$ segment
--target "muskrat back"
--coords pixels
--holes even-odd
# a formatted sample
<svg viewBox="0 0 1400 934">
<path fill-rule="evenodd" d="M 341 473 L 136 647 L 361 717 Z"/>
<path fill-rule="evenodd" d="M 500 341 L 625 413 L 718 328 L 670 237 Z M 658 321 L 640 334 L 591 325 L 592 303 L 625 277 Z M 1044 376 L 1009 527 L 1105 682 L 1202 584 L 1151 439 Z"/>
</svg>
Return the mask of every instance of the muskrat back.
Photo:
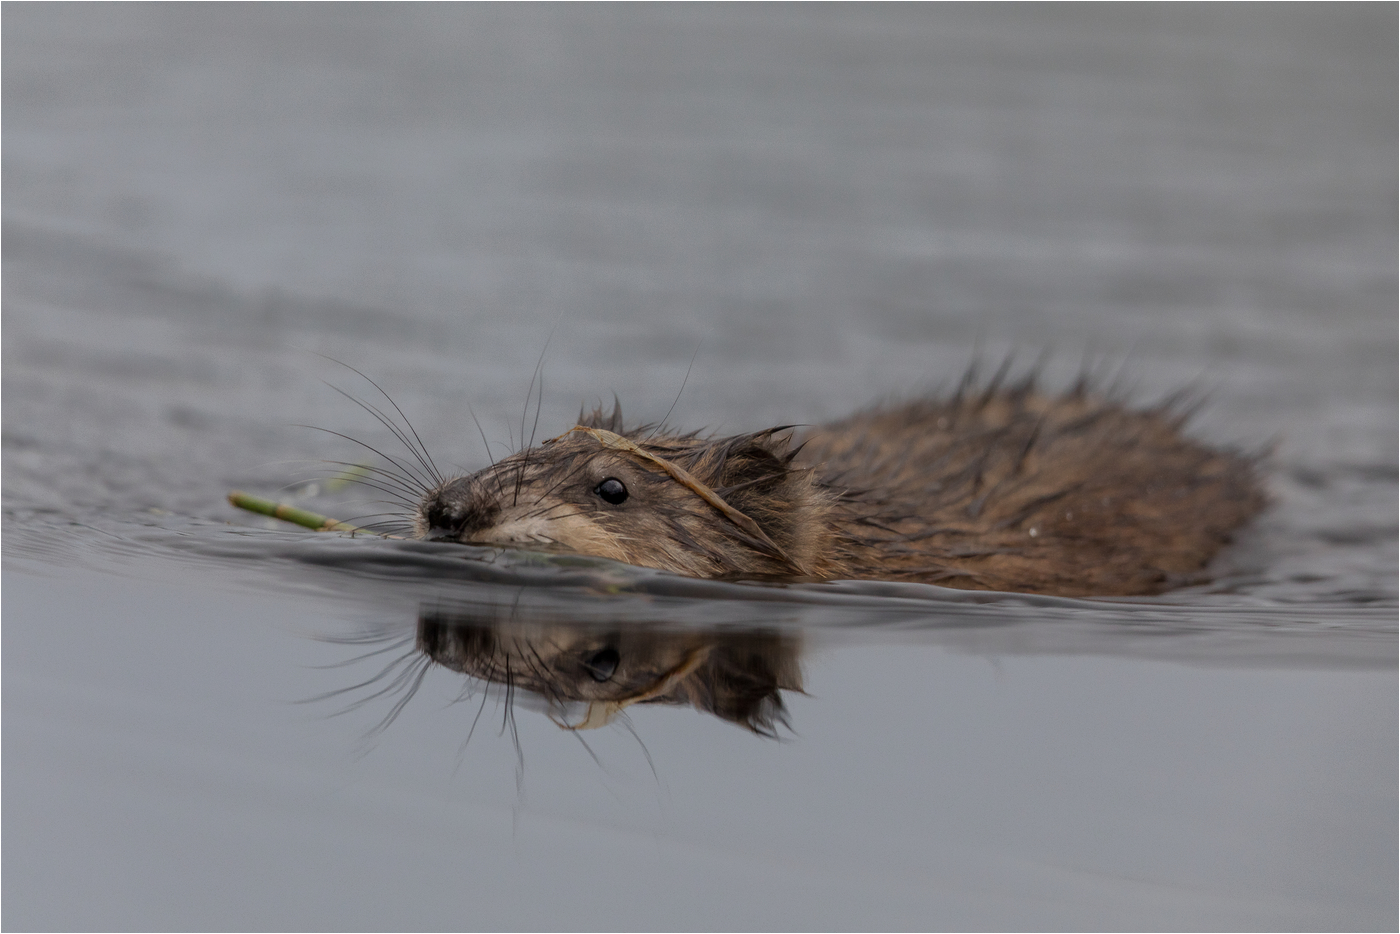
<svg viewBox="0 0 1400 934">
<path fill-rule="evenodd" d="M 414 519 L 419 537 L 468 543 L 566 550 L 697 577 L 793 580 L 866 579 L 926 582 L 961 588 L 1069 595 L 1152 594 L 1201 579 L 1204 568 L 1232 533 L 1265 505 L 1254 458 L 1201 445 L 1181 434 L 1184 415 L 1169 404 L 1135 411 L 1080 388 L 1058 397 L 1039 394 L 1027 386 L 875 407 L 828 425 L 801 430 L 788 426 L 723 438 L 624 426 L 620 407 L 580 414 L 579 425 L 557 438 L 507 457 L 481 472 L 443 482 L 425 495 Z"/>
</svg>

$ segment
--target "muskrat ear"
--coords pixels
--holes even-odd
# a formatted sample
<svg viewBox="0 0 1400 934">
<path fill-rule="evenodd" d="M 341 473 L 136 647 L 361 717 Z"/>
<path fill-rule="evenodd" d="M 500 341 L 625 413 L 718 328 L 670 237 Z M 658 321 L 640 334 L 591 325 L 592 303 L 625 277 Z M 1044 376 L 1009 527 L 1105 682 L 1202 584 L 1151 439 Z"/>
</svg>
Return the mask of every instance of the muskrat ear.
<svg viewBox="0 0 1400 934">
<path fill-rule="evenodd" d="M 724 456 L 715 485 L 715 491 L 723 497 L 729 492 L 756 487 L 764 487 L 781 481 L 791 469 L 788 462 L 786 441 L 775 442 L 771 434 L 763 433 L 736 439 Z"/>
<path fill-rule="evenodd" d="M 620 434 L 624 434 L 622 410 L 617 397 L 614 393 L 614 404 L 610 414 L 604 414 L 601 404 L 593 409 L 591 413 L 581 408 L 577 424 L 584 427 L 597 428 Z"/>
</svg>

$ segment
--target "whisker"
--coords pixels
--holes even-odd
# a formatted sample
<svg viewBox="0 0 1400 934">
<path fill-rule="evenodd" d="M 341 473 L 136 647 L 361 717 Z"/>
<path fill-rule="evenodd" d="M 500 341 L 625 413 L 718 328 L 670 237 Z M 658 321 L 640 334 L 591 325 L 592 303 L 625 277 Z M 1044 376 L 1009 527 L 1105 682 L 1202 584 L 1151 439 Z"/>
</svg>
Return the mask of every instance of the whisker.
<svg viewBox="0 0 1400 934">
<path fill-rule="evenodd" d="M 688 366 L 680 388 L 672 404 L 663 417 L 648 435 L 646 440 L 650 440 L 666 423 L 680 399 L 686 385 L 694 363 L 704 342 L 703 338 L 697 345 Z"/>
<path fill-rule="evenodd" d="M 413 526 L 401 520 L 397 521 L 385 521 L 370 523 L 364 523 L 355 519 L 345 520 L 365 531 L 371 532 L 375 534 L 388 534 L 398 532 L 407 533 L 412 531 Z"/>
<path fill-rule="evenodd" d="M 521 441 L 525 442 L 525 420 L 528 414 L 529 400 L 538 380 L 537 407 L 534 425 L 531 431 L 529 442 L 523 445 L 525 455 L 518 471 L 513 506 L 517 502 L 525 468 L 529 462 L 529 451 L 534 439 L 542 408 L 543 380 L 542 365 L 553 335 L 563 317 L 561 312 L 561 318 L 555 322 L 549 333 L 543 346 L 530 380 L 522 413 L 520 429 Z"/>
<path fill-rule="evenodd" d="M 350 482 L 352 482 L 369 489 L 376 490 L 390 497 L 389 501 L 376 501 L 390 503 L 409 510 L 416 508 L 422 497 L 411 497 L 409 493 L 396 487 L 385 485 L 374 479 L 359 478 Z"/>
<path fill-rule="evenodd" d="M 496 461 L 492 455 L 490 449 L 490 444 L 486 437 L 483 429 L 470 404 L 468 403 L 467 408 L 472 419 L 477 428 L 483 442 L 484 448 L 492 467 L 496 467 Z"/>
<path fill-rule="evenodd" d="M 432 660 L 425 656 L 414 663 L 417 670 L 417 675 L 402 697 L 395 703 L 389 712 L 378 724 L 366 733 L 365 738 L 369 739 L 379 735 L 393 723 L 416 694 L 420 688 L 432 665 Z"/>
<path fill-rule="evenodd" d="M 415 641 L 415 637 L 411 635 L 392 642 L 376 650 L 356 656 L 350 659 L 325 665 L 311 665 L 306 667 L 315 670 L 326 670 L 347 667 L 364 661 L 368 659 L 400 648 Z M 334 640 L 347 644 L 355 644 L 348 640 Z M 373 637 L 378 640 L 380 636 Z"/>
<path fill-rule="evenodd" d="M 416 647 L 413 651 L 405 653 L 392 661 L 373 677 L 352 686 L 337 689 L 294 702 L 300 704 L 306 704 L 319 702 L 338 696 L 372 686 L 388 675 L 401 664 L 414 656 L 417 652 Z"/>
<path fill-rule="evenodd" d="M 386 400 L 392 406 L 414 437 L 423 456 L 420 463 L 426 460 L 425 467 L 431 476 L 438 484 L 442 484 L 442 478 L 434 465 L 425 445 L 413 427 L 410 421 L 390 395 L 374 380 L 353 366 L 325 355 L 319 355 L 324 358 L 340 365 L 350 370 L 371 384 Z M 413 446 L 408 444 L 407 439 L 403 438 L 405 444 L 413 451 Z"/>
<path fill-rule="evenodd" d="M 595 763 L 605 774 L 609 774 L 606 767 L 588 743 L 583 738 L 579 730 L 569 730 L 568 732 L 574 736 L 583 746 Z"/>
<path fill-rule="evenodd" d="M 398 467 L 403 473 L 403 480 L 417 485 L 421 494 L 426 495 L 430 490 L 429 485 L 397 460 L 365 442 L 340 432 L 312 425 L 299 424 L 294 426 L 331 434 L 358 445 L 386 460 Z"/>
<path fill-rule="evenodd" d="M 641 738 L 627 713 L 625 711 L 616 719 L 632 736 L 638 744 L 658 786 L 660 785 L 660 779 L 654 762 L 644 742 Z"/>
<path fill-rule="evenodd" d="M 482 693 L 482 699 L 466 738 L 461 745 L 459 752 L 464 752 L 467 746 L 470 742 L 484 711 L 487 700 L 490 695 L 490 685 L 488 682 L 484 687 Z"/>
<path fill-rule="evenodd" d="M 524 770 L 525 764 L 522 746 L 520 742 L 518 723 L 516 718 L 513 701 L 507 704 L 507 717 L 509 722 L 512 741 L 516 754 L 516 778 L 517 794 L 523 793 Z"/>
<path fill-rule="evenodd" d="M 577 461 L 571 461 L 567 468 L 559 471 L 559 475 L 553 484 L 539 494 L 538 499 L 542 499 L 553 494 L 557 490 L 566 483 L 571 481 L 584 472 L 584 464 Z"/>
<path fill-rule="evenodd" d="M 414 679 L 415 670 L 419 668 L 424 657 L 415 651 L 413 655 L 418 656 L 386 686 L 378 691 L 352 702 L 346 708 L 331 715 L 338 716 L 354 711 L 372 701 L 401 689 L 405 684 Z M 422 675 L 419 671 L 416 682 L 421 683 Z"/>
<path fill-rule="evenodd" d="M 359 399 L 350 393 L 322 379 L 322 382 L 369 413 L 388 429 L 410 452 L 430 480 L 440 483 L 435 471 L 430 464 L 411 442 L 402 430 L 378 408 Z M 431 485 L 424 480 L 424 485 Z M 418 476 L 415 470 L 413 475 Z"/>
<path fill-rule="evenodd" d="M 379 474 L 386 479 L 391 479 L 403 484 L 417 495 L 419 488 L 415 486 L 415 479 L 377 465 L 355 463 L 324 459 L 319 462 L 326 464 L 351 468 L 369 473 Z M 340 479 L 346 482 L 353 482 L 358 478 L 352 475 L 347 476 L 343 472 L 328 479 Z"/>
<path fill-rule="evenodd" d="M 505 703 L 501 728 L 499 735 L 504 735 L 508 723 L 509 711 L 513 702 L 513 698 L 515 687 L 510 657 L 508 654 L 505 658 L 505 684 L 506 688 Z"/>
</svg>

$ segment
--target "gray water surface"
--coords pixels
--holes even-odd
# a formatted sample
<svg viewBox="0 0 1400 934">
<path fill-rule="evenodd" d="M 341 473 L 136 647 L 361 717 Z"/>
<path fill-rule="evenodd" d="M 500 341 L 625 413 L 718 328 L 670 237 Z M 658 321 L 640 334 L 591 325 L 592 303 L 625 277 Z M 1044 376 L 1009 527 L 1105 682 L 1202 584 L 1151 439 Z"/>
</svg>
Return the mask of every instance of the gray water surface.
<svg viewBox="0 0 1400 934">
<path fill-rule="evenodd" d="M 1397 619 L 1396 12 L 1393 6 L 1270 7 L 7 6 L 3 10 L 4 926 L 8 928 L 769 928 L 1394 929 L 1397 923 Z M 1220 558 L 1211 583 L 1149 600 L 1062 600 L 877 584 L 776 587 L 686 581 L 613 566 L 303 532 L 228 507 L 229 488 L 298 500 L 344 519 L 398 508 L 323 482 L 338 462 L 377 462 L 338 431 L 401 459 L 393 435 L 325 382 L 386 409 L 366 374 L 391 394 L 440 466 L 473 470 L 505 452 L 535 425 L 532 372 L 543 372 L 536 438 L 567 430 L 580 406 L 619 396 L 629 417 L 730 432 L 834 418 L 878 399 L 929 392 L 1011 352 L 1055 386 L 1087 368 L 1144 403 L 1191 383 L 1211 390 L 1194 435 L 1268 456 L 1271 508 Z M 696 646 L 759 639 L 774 666 L 800 668 L 777 742 L 695 709 L 636 704 L 602 730 L 562 731 L 538 699 L 487 691 L 412 650 L 444 607 L 460 618 L 634 634 Z"/>
</svg>

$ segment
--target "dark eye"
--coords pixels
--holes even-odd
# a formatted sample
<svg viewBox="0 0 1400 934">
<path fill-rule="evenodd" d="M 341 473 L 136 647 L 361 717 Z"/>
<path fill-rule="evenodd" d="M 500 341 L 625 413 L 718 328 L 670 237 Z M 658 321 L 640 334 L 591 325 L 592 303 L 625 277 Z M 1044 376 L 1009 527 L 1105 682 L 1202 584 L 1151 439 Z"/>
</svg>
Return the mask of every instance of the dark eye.
<svg viewBox="0 0 1400 934">
<path fill-rule="evenodd" d="M 627 499 L 629 494 L 625 485 L 619 480 L 615 478 L 605 478 L 593 491 L 606 502 L 613 505 L 619 505 Z"/>
<path fill-rule="evenodd" d="M 616 671 L 620 660 L 618 651 L 610 646 L 595 653 L 584 662 L 585 667 L 592 678 L 599 683 L 609 681 Z"/>
</svg>

